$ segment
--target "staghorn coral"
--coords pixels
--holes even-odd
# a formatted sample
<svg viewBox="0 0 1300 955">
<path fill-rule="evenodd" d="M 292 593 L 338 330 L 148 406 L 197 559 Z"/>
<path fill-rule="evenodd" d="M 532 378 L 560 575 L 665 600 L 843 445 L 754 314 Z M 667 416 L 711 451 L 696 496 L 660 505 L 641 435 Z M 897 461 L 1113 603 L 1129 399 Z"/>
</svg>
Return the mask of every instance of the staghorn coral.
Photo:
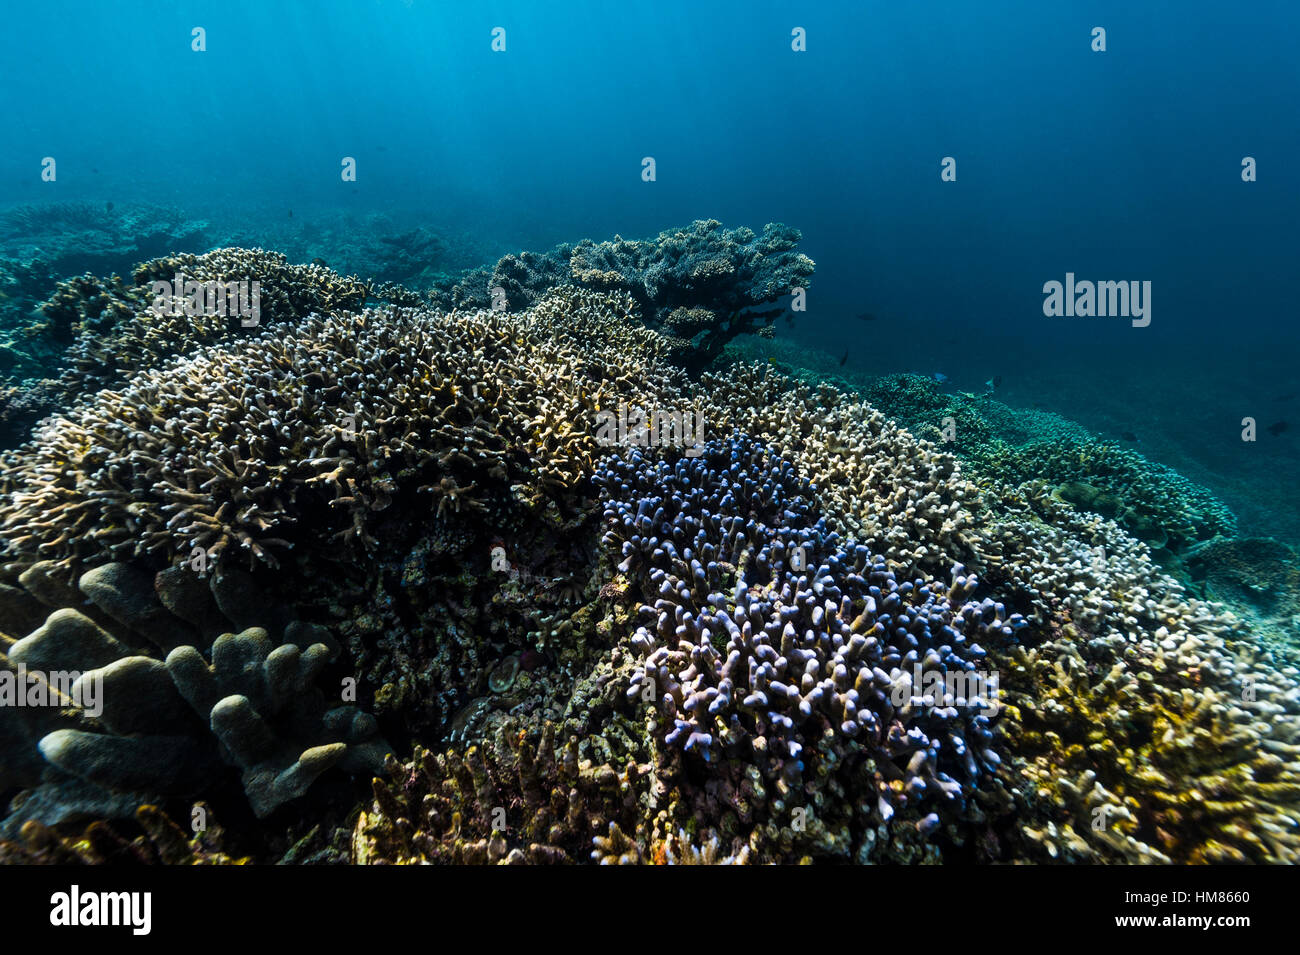
<svg viewBox="0 0 1300 955">
<path fill-rule="evenodd" d="M 38 778 L 30 757 L 6 773 L 5 786 L 32 786 L 16 798 L 3 828 L 10 835 L 31 819 L 49 825 L 80 817 L 117 818 L 158 797 L 199 793 L 231 765 L 241 770 L 245 794 L 258 817 L 303 794 L 316 778 L 335 765 L 350 773 L 376 771 L 388 750 L 373 719 L 351 705 L 330 706 L 316 682 L 339 647 L 323 629 L 296 621 L 268 606 L 252 578 L 227 568 L 203 582 L 183 566 L 152 575 L 125 564 L 104 564 L 81 574 L 74 585 L 48 562 L 29 566 L 19 579 L 29 607 L 57 607 L 35 631 L 21 639 L 6 638 L 1 666 L 25 669 L 42 684 L 54 674 L 71 674 L 66 698 L 53 686 L 40 688 L 61 707 L 3 708 L 0 721 L 33 720 L 44 733 L 35 744 L 43 761 Z M 17 744 L 36 735 L 5 732 L 7 751 L 29 757 Z M 275 622 L 276 639 L 248 622 L 254 614 Z M 223 632 L 233 624 L 241 633 Z"/>
<path fill-rule="evenodd" d="M 1258 668 L 1228 655 L 1213 636 L 1160 630 L 1135 645 L 1091 639 L 1068 624 L 1061 637 L 1034 649 L 1018 651 L 1007 664 L 1008 718 L 998 729 L 1017 755 L 1011 771 L 1026 782 L 1019 784 L 1017 821 L 1022 839 L 1015 856 L 1058 861 L 1148 863 L 1294 863 L 1300 860 L 1300 770 L 1300 687 L 1297 668 Z"/>
<path fill-rule="evenodd" d="M 199 255 L 185 254 L 155 259 L 136 267 L 128 294 L 136 308 L 129 317 L 117 312 L 112 326 L 103 327 L 103 320 L 82 323 L 83 331 L 70 349 L 68 385 L 74 395 L 121 383 L 139 371 L 160 366 L 171 356 L 190 354 L 203 345 L 254 334 L 231 304 L 220 315 L 206 309 L 188 315 L 176 305 L 177 314 L 157 314 L 152 307 L 155 300 L 152 287 L 154 281 L 172 283 L 176 274 L 198 283 L 252 281 L 260 282 L 259 326 L 299 321 L 311 314 L 361 308 L 367 294 L 367 285 L 354 278 L 341 276 L 322 265 L 291 265 L 283 255 L 259 249 L 226 248 Z"/>
<path fill-rule="evenodd" d="M 727 376 L 705 376 L 702 390 L 711 409 L 736 408 L 742 420 L 768 422 L 765 436 L 792 449 L 787 457 L 824 470 L 824 446 L 844 449 L 840 435 L 817 430 L 824 418 L 845 423 L 849 438 L 875 453 L 843 456 L 848 467 L 876 466 L 873 479 L 801 484 L 773 452 L 737 464 L 709 458 L 654 463 L 642 450 L 629 452 L 637 467 L 607 461 L 599 482 L 626 499 L 618 525 L 625 568 L 605 570 L 602 593 L 621 600 L 640 589 L 659 603 L 639 635 L 622 637 L 639 658 L 663 659 L 629 674 L 627 659 L 616 669 L 634 680 L 628 705 L 638 708 L 664 688 L 668 699 L 649 709 L 645 730 L 619 751 L 638 767 L 634 782 L 623 759 L 588 756 L 640 790 L 641 812 L 625 819 L 608 800 L 590 807 L 593 862 L 666 862 L 705 855 L 760 861 L 974 858 L 1113 861 L 1288 860 L 1293 850 L 1294 672 L 1265 658 L 1237 673 L 1269 697 L 1234 705 L 1227 683 L 1202 700 L 1226 664 L 1252 647 L 1237 621 L 1189 597 L 1158 569 L 1146 547 L 1108 520 L 995 483 L 983 494 L 966 485 L 951 462 L 832 390 L 810 388 L 760 369 L 734 369 Z M 774 533 L 766 563 L 729 552 L 761 552 L 765 524 L 830 537 L 830 528 L 810 518 L 824 506 L 828 524 L 959 488 L 965 517 L 958 530 L 936 521 L 919 521 L 885 545 L 891 560 L 847 564 L 836 574 L 809 574 L 822 595 L 748 587 L 742 599 L 760 604 L 757 617 L 743 613 L 751 635 L 833 631 L 852 617 L 822 607 L 827 588 L 854 587 L 854 574 L 915 594 L 926 584 L 896 585 L 890 571 L 963 548 L 983 569 L 984 586 L 1034 621 L 1011 640 L 1002 622 L 1015 616 L 984 601 L 942 625 L 975 624 L 986 667 L 1014 683 L 1014 694 L 989 743 L 1001 756 L 970 777 L 947 748 L 942 769 L 917 768 L 927 789 L 961 793 L 961 799 L 884 808 L 850 794 L 906 792 L 906 767 L 831 728 L 805 739 L 783 692 L 758 710 L 740 708 L 736 690 L 722 692 L 723 658 L 744 659 L 751 648 L 725 625 L 739 623 L 728 599 L 738 573 L 775 576 L 777 546 L 791 553 L 795 541 Z M 541 850 L 481 828 L 465 833 L 445 827 L 429 830 L 445 858 L 472 845 L 475 859 L 519 859 Z M 682 519 L 675 509 L 688 499 L 704 515 L 694 534 L 645 537 L 648 528 Z M 727 476 L 731 498 L 708 497 L 708 464 L 739 466 L 746 476 Z M 521 787 L 506 775 L 494 777 L 496 805 L 512 805 Z M 1117 807 L 1106 833 L 1090 830 L 1091 808 L 1104 802 Z M 771 719 L 757 753 L 744 748 L 759 713 Z M 470 714 L 469 739 L 491 739 L 480 715 Z M 1185 776 L 1205 798 L 1173 795 Z M 774 666 L 786 647 L 772 643 L 772 656 L 754 662 Z M 1086 654 L 1087 662 L 1056 663 L 1065 652 Z M 684 828 L 692 841 L 689 852 L 672 844 Z M 931 600 L 949 592 L 949 584 L 931 584 Z M 810 546 L 809 563 L 832 565 Z M 775 496 L 764 513 L 760 488 Z M 641 697 L 653 671 L 656 691 Z M 796 826 L 792 807 L 809 809 Z M 908 606 L 895 590 L 893 611 Z M 1063 625 L 1073 637 L 1053 643 Z M 800 777 L 784 778 L 801 761 Z"/>
<path fill-rule="evenodd" d="M 351 833 L 357 860 L 649 863 L 841 861 L 1293 861 L 1296 843 L 1297 670 L 1219 608 L 1188 597 L 1123 525 L 1062 501 L 1085 496 L 1119 520 L 1121 492 L 1081 477 L 1045 484 L 974 472 L 846 392 L 742 365 L 689 386 L 670 366 L 707 305 L 685 301 L 643 327 L 636 298 L 572 284 L 526 299 L 519 314 L 431 315 L 398 308 L 299 319 L 299 326 L 244 342 L 221 336 L 175 363 L 141 346 L 141 375 L 48 424 L 39 444 L 10 457 L 3 476 L 5 541 L 24 578 L 0 580 L 0 606 L 15 632 L 0 639 L 6 658 L 24 631 L 114 680 L 136 700 L 95 725 L 74 709 L 0 712 L 5 786 L 38 786 L 52 756 L 94 778 L 121 777 L 133 763 L 101 754 L 148 750 L 164 715 L 187 729 L 161 783 L 214 773 L 241 776 L 253 804 L 265 809 L 300 790 L 314 768 L 321 721 L 278 714 L 273 741 L 245 748 L 283 656 L 309 658 L 315 647 L 271 647 L 288 623 L 235 572 L 240 549 L 260 578 L 279 560 L 273 593 L 297 587 L 314 614 L 328 610 L 383 711 L 418 738 L 453 748 L 397 765 Z M 606 460 L 591 427 L 595 413 L 623 401 L 663 406 L 690 400 L 713 426 L 750 433 L 693 460 L 643 448 Z M 1011 704 L 985 723 L 913 699 L 899 708 L 856 655 L 876 653 L 890 690 L 907 683 L 907 653 L 958 672 L 976 664 L 1001 674 Z M 103 816 L 101 800 L 121 796 L 111 815 L 132 813 L 151 786 L 96 792 L 65 777 L 17 807 Z M 212 580 L 185 573 L 183 590 L 130 587 L 102 562 L 131 558 L 145 578 L 201 546 Z M 584 258 L 591 285 L 644 280 L 618 249 Z M 1230 552 L 1196 547 L 1205 581 L 1256 573 Z M 599 549 L 593 472 L 614 511 L 616 555 Z M 215 707 L 236 658 L 250 706 Z M 330 859 L 318 833 L 296 844 L 294 858 Z M 161 659 L 177 653 L 186 694 Z M 502 545 L 510 570 L 492 568 L 491 543 Z M 1108 827 L 1090 828 L 1096 807 L 1110 805 Z M 217 603 L 219 616 L 194 609 L 195 594 Z M 799 545 L 809 568 L 788 567 Z M 874 720 L 902 735 L 863 731 Z"/>
<path fill-rule="evenodd" d="M 11 401 L 0 408 L 0 418 L 14 435 L 41 416 L 102 388 L 117 386 L 143 370 L 157 368 L 174 356 L 191 354 L 204 345 L 254 334 L 254 329 L 244 326 L 233 301 L 227 306 L 184 311 L 178 302 L 173 315 L 167 308 L 156 313 L 152 282 L 172 283 L 177 275 L 197 283 L 260 282 L 258 327 L 298 321 L 311 313 L 361 307 L 369 293 L 366 284 L 317 265 L 291 265 L 280 253 L 229 248 L 198 255 L 186 254 L 150 260 L 135 268 L 130 284 L 117 277 L 102 279 L 89 275 L 59 283 L 51 298 L 40 307 L 46 322 L 32 333 L 38 333 L 63 352 L 46 356 L 44 374 L 52 381 L 42 389 L 40 403 Z"/>
<path fill-rule="evenodd" d="M 815 487 L 814 494 L 833 528 L 884 555 L 890 567 L 908 574 L 946 573 L 954 563 L 968 563 L 977 558 L 980 536 L 976 530 L 981 508 L 978 488 L 965 478 L 956 459 L 892 424 L 870 406 L 828 385 L 814 387 L 762 365 L 734 365 L 722 373 L 702 375 L 701 384 L 710 420 L 723 421 L 765 443 L 796 466 Z"/>
<path fill-rule="evenodd" d="M 81 830 L 72 826 L 52 827 L 33 821 L 25 823 L 15 840 L 0 840 L 0 864 L 46 865 L 242 865 L 251 863 L 250 858 L 232 856 L 223 851 L 224 831 L 211 816 L 211 810 L 202 802 L 193 807 L 204 814 L 206 824 L 200 832 L 188 835 L 163 810 L 151 805 L 142 805 L 135 811 L 134 819 L 141 833 L 129 838 L 112 825 L 98 820 Z"/>
<path fill-rule="evenodd" d="M 577 737 L 557 743 L 554 724 L 546 723 L 533 739 L 509 722 L 502 724 L 491 744 L 475 745 L 461 753 L 454 749 L 436 755 L 418 747 L 411 763 L 389 762 L 389 780 L 375 780 L 373 809 L 360 815 L 353 832 L 352 858 L 355 863 L 553 864 L 586 861 L 594 840 L 620 824 L 634 830 L 641 811 L 638 798 L 645 785 L 641 778 L 650 769 L 631 761 L 620 769 L 580 759 Z"/>
<path fill-rule="evenodd" d="M 313 318 L 247 342 L 216 347 L 139 376 L 120 392 L 103 392 L 92 402 L 48 423 L 40 442 L 8 456 L 0 482 L 5 490 L 0 516 L 11 552 L 58 559 L 150 556 L 170 563 L 201 547 L 211 560 L 243 551 L 249 564 L 275 564 L 295 545 L 317 558 L 341 562 L 376 546 L 374 528 L 394 501 L 405 520 L 511 509 L 517 500 L 539 502 L 575 487 L 589 472 L 599 449 L 590 422 L 623 392 L 655 404 L 676 391 L 675 374 L 647 351 L 639 361 L 619 348 L 635 338 L 633 330 L 582 350 L 547 332 L 549 307 L 564 307 L 571 328 L 606 334 L 627 324 L 628 306 L 617 298 L 564 291 L 534 314 L 435 315 L 394 310 Z"/>
</svg>

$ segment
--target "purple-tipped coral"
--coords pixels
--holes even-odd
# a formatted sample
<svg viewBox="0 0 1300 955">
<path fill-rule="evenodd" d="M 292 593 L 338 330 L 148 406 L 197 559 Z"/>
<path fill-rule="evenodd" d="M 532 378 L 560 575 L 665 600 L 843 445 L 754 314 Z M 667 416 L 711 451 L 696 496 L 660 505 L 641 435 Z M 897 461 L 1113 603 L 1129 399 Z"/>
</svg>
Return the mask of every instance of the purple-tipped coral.
<svg viewBox="0 0 1300 955">
<path fill-rule="evenodd" d="M 714 764 L 737 758 L 754 764 L 790 807 L 802 804 L 804 782 L 847 760 L 873 759 L 879 785 L 873 801 L 881 822 L 906 805 L 934 800 L 956 806 L 1000 761 L 991 748 L 990 716 L 996 713 L 996 680 L 976 671 L 987 642 L 1009 643 L 1022 621 L 996 602 L 970 600 L 978 582 L 955 566 L 952 583 L 901 581 L 864 546 L 845 543 L 815 513 L 809 484 L 763 446 L 737 436 L 726 442 L 711 442 L 699 458 L 652 462 L 639 452 L 607 460 L 597 478 L 608 494 L 609 543 L 622 543 L 622 571 L 636 575 L 653 604 L 642 609 L 654 622 L 637 630 L 632 643 L 646 658 L 634 676 L 627 696 L 653 703 L 664 742 Z M 922 821 L 927 832 L 937 828 L 937 820 Z M 924 673 L 927 692 L 912 677 Z"/>
</svg>

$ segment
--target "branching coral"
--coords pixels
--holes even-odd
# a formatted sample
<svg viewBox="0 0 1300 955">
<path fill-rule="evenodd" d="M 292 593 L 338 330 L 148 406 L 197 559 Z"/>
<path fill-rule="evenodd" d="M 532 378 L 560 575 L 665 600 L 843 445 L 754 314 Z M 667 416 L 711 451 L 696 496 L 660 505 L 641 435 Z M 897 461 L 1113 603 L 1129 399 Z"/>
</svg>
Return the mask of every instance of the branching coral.
<svg viewBox="0 0 1300 955">
<path fill-rule="evenodd" d="M 124 826 L 96 822 L 80 830 L 74 826 L 50 827 L 34 821 L 26 823 L 15 840 L 0 840 L 0 864 L 43 865 L 240 865 L 249 863 L 251 859 L 228 855 L 222 848 L 224 832 L 204 803 L 194 805 L 194 811 L 202 813 L 204 824 L 200 832 L 188 834 L 160 808 L 150 805 L 141 805 L 133 815 L 141 834 L 132 836 L 119 832 Z"/>
<path fill-rule="evenodd" d="M 780 224 L 767 224 L 760 235 L 747 228 L 725 230 L 717 220 L 698 220 L 686 228 L 666 231 L 653 240 L 628 240 L 618 237 L 604 243 L 584 240 L 575 245 L 560 245 L 547 254 L 525 253 L 503 257 L 493 270 L 478 269 L 430 292 L 430 301 L 441 307 L 491 307 L 491 288 L 502 288 L 508 309 L 528 308 L 546 289 L 568 283 L 596 291 L 619 291 L 630 295 L 647 325 L 664 333 L 671 344 L 673 360 L 696 372 L 711 363 L 734 337 L 768 328 L 785 309 L 774 304 L 797 287 L 808 287 L 815 263 L 795 248 L 801 238 L 799 231 Z"/>
<path fill-rule="evenodd" d="M 777 818 L 792 812 L 834 771 L 869 762 L 876 776 L 875 791 L 858 793 L 880 823 L 910 804 L 962 809 L 964 797 L 1000 762 L 989 746 L 996 701 L 974 677 L 986 643 L 1007 643 L 1021 621 L 990 600 L 963 603 L 977 585 L 957 568 L 951 586 L 922 580 L 901 583 L 863 546 L 844 543 L 814 515 L 809 485 L 766 449 L 741 437 L 708 446 L 702 457 L 652 465 L 634 451 L 627 460 L 612 459 L 599 479 L 612 500 L 606 510 L 625 559 L 619 569 L 636 572 L 654 606 L 645 608 L 658 622 L 638 630 L 631 643 L 645 655 L 628 695 L 655 702 L 664 742 L 713 764 L 737 759 L 760 774 Z M 913 686 L 913 671 L 942 675 L 946 696 Z"/>
<path fill-rule="evenodd" d="M 405 519 L 512 507 L 515 497 L 540 500 L 583 482 L 600 450 L 593 428 L 598 412 L 626 395 L 655 406 L 676 392 L 676 374 L 643 348 L 639 359 L 622 348 L 637 337 L 626 319 L 629 306 L 618 298 L 565 290 L 520 317 L 486 312 L 471 316 L 382 311 L 316 317 L 246 342 L 208 349 L 158 371 L 145 372 L 119 392 L 109 392 L 49 425 L 38 443 L 10 456 L 1 479 L 6 491 L 0 514 L 11 551 L 40 557 L 89 559 L 150 556 L 172 562 L 201 547 L 211 559 L 229 559 L 242 550 L 247 562 L 275 564 L 295 545 L 317 558 L 339 561 L 376 546 L 375 525 L 396 500 Z M 612 337 L 580 349 L 549 329 L 563 308 L 572 335 L 583 328 Z"/>
</svg>

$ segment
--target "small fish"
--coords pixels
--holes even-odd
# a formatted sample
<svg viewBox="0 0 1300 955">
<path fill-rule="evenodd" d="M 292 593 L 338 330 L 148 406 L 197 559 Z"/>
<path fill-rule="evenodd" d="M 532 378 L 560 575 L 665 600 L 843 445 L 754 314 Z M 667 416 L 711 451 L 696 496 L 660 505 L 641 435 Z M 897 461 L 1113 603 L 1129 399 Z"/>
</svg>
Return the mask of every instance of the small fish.
<svg viewBox="0 0 1300 955">
<path fill-rule="evenodd" d="M 847 348 L 844 354 L 839 361 L 839 366 L 843 367 L 846 363 L 849 355 L 849 351 Z"/>
<path fill-rule="evenodd" d="M 1137 442 L 1139 439 L 1132 431 L 1123 431 L 1120 436 L 1123 440 L 1131 442 Z"/>
<path fill-rule="evenodd" d="M 1297 392 L 1292 392 L 1280 396 L 1274 399 L 1275 401 L 1280 402 L 1294 400 L 1297 396 Z"/>
<path fill-rule="evenodd" d="M 1288 430 L 1289 430 L 1289 422 L 1284 420 L 1276 422 L 1268 427 L 1266 430 L 1270 433 L 1277 436 Z"/>
<path fill-rule="evenodd" d="M 92 168 L 92 174 L 99 174 L 99 170 L 96 168 Z"/>
<path fill-rule="evenodd" d="M 940 384 L 946 384 L 949 380 L 948 376 L 940 372 L 936 372 L 931 375 L 933 380 Z"/>
<path fill-rule="evenodd" d="M 106 204 L 106 212 L 111 213 L 114 208 L 114 203 L 109 200 Z"/>
<path fill-rule="evenodd" d="M 311 260 L 311 264 L 323 267 L 328 267 L 327 263 L 324 259 L 320 257 L 316 257 Z"/>
<path fill-rule="evenodd" d="M 874 313 L 867 312 L 861 313 L 855 316 L 858 320 L 870 322 L 876 320 L 876 316 Z"/>
<path fill-rule="evenodd" d="M 288 209 L 288 218 L 292 219 L 293 217 L 293 213 L 292 209 Z"/>
</svg>

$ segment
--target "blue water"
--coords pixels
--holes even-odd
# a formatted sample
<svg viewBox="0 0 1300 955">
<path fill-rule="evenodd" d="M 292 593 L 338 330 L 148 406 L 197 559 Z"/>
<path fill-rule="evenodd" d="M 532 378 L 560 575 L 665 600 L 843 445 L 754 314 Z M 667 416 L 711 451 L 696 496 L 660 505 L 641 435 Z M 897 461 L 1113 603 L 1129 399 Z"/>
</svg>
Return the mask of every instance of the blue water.
<svg viewBox="0 0 1300 955">
<path fill-rule="evenodd" d="M 1154 321 L 1141 337 L 1148 344 L 1183 335 L 1217 338 L 1226 329 L 1295 341 L 1293 277 L 1300 201 L 1297 183 L 1300 13 L 1294 3 L 1217 4 L 1049 3 L 601 3 L 255 2 L 47 3 L 10 9 L 0 43 L 7 134 L 0 155 L 0 201 L 85 198 L 169 202 L 202 213 L 231 208 L 251 217 L 330 207 L 428 210 L 470 228 L 535 242 L 650 233 L 705 216 L 736 224 L 784 220 L 801 228 L 818 267 L 814 305 L 861 307 L 968 335 L 991 325 L 996 334 L 1068 342 L 1079 336 L 1135 340 L 1119 323 L 1049 323 L 1041 315 L 1042 283 L 1066 273 L 1153 281 Z M 358 159 L 358 182 L 339 181 L 342 156 Z M 57 158 L 58 182 L 41 183 L 39 159 Z M 958 182 L 939 181 L 943 156 L 957 159 Z M 1241 182 L 1240 160 L 1258 159 L 1259 181 Z M 1090 51 L 1092 27 L 1107 28 L 1107 52 Z M 790 30 L 807 28 L 807 52 L 791 52 Z M 189 49 L 193 26 L 207 29 L 207 52 Z M 657 182 L 640 180 L 643 156 L 657 159 Z M 505 53 L 489 49 L 496 25 L 507 29 Z"/>
</svg>

